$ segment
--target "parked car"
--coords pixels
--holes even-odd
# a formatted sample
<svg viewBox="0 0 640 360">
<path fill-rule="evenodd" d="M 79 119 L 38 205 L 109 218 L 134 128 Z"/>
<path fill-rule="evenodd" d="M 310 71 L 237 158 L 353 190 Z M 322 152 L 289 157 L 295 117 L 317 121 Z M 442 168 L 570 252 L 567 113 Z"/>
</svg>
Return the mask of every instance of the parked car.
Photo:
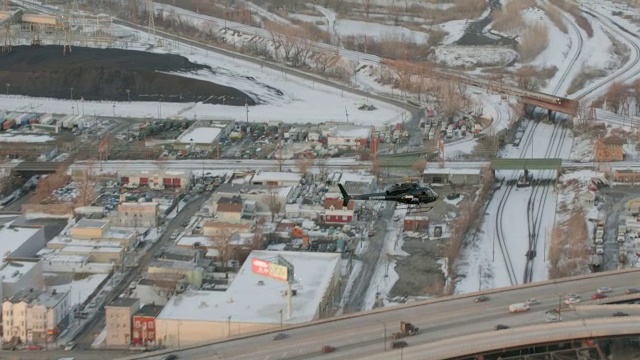
<svg viewBox="0 0 640 360">
<path fill-rule="evenodd" d="M 66 344 L 64 348 L 65 351 L 68 351 L 73 350 L 73 349 L 75 346 L 76 345 L 75 342 L 70 342 L 66 343 Z"/>
<path fill-rule="evenodd" d="M 539 304 L 540 301 L 534 298 L 530 298 L 532 299 L 528 299 L 524 302 L 528 305 L 532 305 Z"/>
<path fill-rule="evenodd" d="M 620 312 L 615 312 L 611 315 L 614 317 L 622 317 L 629 316 L 629 314 L 628 313 Z"/>
<path fill-rule="evenodd" d="M 625 294 L 631 294 L 640 293 L 640 288 L 628 288 L 630 289 L 626 289 Z"/>
<path fill-rule="evenodd" d="M 174 360 L 178 359 L 178 356 L 174 354 L 169 354 L 171 355 L 168 355 L 162 358 L 161 360 Z"/>
<path fill-rule="evenodd" d="M 495 326 L 495 330 L 500 330 L 509 329 L 509 326 L 501 324 L 499 324 Z"/>
<path fill-rule="evenodd" d="M 39 345 L 30 345 L 26 347 L 26 350 L 32 351 L 36 351 L 43 350 L 43 347 Z"/>
<path fill-rule="evenodd" d="M 592 299 L 595 300 L 602 299 L 608 297 L 605 294 L 601 293 L 595 293 L 592 295 Z"/>
<path fill-rule="evenodd" d="M 476 298 L 475 297 L 474 302 L 478 303 L 483 302 L 485 302 L 491 299 L 487 296 L 480 296 Z"/>
<path fill-rule="evenodd" d="M 576 297 L 571 297 L 566 299 L 565 299 L 564 303 L 568 305 L 572 304 L 576 304 L 581 302 L 581 299 Z"/>
<path fill-rule="evenodd" d="M 600 287 L 597 289 L 597 293 L 603 294 L 605 293 L 609 293 L 613 291 L 613 289 L 608 287 Z"/>
</svg>

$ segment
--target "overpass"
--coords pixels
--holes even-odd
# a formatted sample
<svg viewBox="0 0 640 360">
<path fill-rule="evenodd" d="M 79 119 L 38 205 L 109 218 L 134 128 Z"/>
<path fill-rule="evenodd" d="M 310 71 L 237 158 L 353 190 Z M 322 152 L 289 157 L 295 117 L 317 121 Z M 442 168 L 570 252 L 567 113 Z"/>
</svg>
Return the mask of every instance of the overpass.
<svg viewBox="0 0 640 360">
<path fill-rule="evenodd" d="M 557 308 L 559 302 L 565 294 L 574 293 L 589 299 L 598 287 L 607 286 L 614 289 L 614 294 L 622 294 L 626 288 L 636 286 L 640 269 L 629 269 L 615 272 L 601 273 L 491 290 L 484 292 L 491 300 L 477 304 L 473 300 L 479 293 L 444 297 L 359 313 L 287 327 L 276 327 L 272 330 L 243 336 L 232 337 L 205 344 L 186 346 L 182 348 L 130 356 L 122 359 L 159 359 L 167 354 L 174 353 L 185 359 L 314 359 L 320 356 L 320 346 L 331 345 L 338 349 L 333 353 L 321 355 L 327 359 L 386 359 L 399 357 L 399 351 L 389 349 L 389 335 L 398 330 L 400 321 L 410 321 L 421 329 L 420 334 L 403 339 L 410 345 L 403 351 L 403 359 L 446 359 L 511 347 L 565 340 L 569 338 L 588 339 L 631 334 L 640 334 L 640 305 L 590 306 L 568 306 L 561 311 L 562 323 L 547 324 L 545 312 Z M 509 304 L 523 301 L 529 298 L 536 298 L 541 301 L 526 313 L 512 314 L 508 312 Z M 626 306 L 625 310 L 630 316 L 626 318 L 610 316 L 621 307 Z M 496 324 L 507 324 L 511 330 L 493 331 Z M 273 341 L 273 335 L 282 332 L 289 336 L 283 340 Z M 464 346 L 462 341 L 471 341 L 479 338 L 475 346 Z M 632 294 L 633 299 L 640 299 L 640 294 Z"/>
<path fill-rule="evenodd" d="M 70 162 L 43 162 L 29 161 L 20 162 L 18 165 L 12 167 L 11 170 L 14 174 L 24 177 L 30 177 L 35 175 L 39 175 L 48 174 L 54 173 L 60 169 L 70 165 Z"/>
</svg>

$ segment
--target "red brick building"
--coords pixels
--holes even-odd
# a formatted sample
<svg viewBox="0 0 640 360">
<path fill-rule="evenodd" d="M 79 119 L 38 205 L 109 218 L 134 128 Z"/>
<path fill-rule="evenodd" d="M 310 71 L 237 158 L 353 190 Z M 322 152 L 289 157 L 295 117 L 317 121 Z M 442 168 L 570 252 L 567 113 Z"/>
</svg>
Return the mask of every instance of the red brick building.
<svg viewBox="0 0 640 360">
<path fill-rule="evenodd" d="M 414 232 L 427 231 L 429 227 L 430 222 L 429 217 L 425 216 L 410 215 L 405 217 L 404 222 L 404 228 L 403 226 L 404 231 L 410 231 Z"/>
<path fill-rule="evenodd" d="M 132 344 L 135 346 L 144 346 L 150 343 L 155 343 L 156 331 L 156 318 L 163 308 L 163 306 L 157 305 L 147 304 L 140 309 L 133 317 L 132 340 Z"/>
<path fill-rule="evenodd" d="M 324 223 L 329 224 L 334 224 L 338 225 L 343 224 L 348 224 L 354 220 L 354 213 L 355 201 L 350 201 L 347 205 L 347 207 L 343 207 L 343 198 L 332 198 L 325 198 L 324 203 L 325 212 L 323 217 Z"/>
</svg>

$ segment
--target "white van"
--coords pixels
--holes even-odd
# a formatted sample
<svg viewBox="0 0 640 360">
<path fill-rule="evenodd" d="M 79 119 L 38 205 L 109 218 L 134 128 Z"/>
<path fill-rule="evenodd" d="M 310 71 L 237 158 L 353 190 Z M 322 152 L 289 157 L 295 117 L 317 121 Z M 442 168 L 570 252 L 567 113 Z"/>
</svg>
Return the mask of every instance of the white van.
<svg viewBox="0 0 640 360">
<path fill-rule="evenodd" d="M 517 303 L 515 304 L 511 304 L 509 307 L 509 312 L 511 313 L 515 313 L 527 311 L 531 308 L 530 307 L 528 304 L 524 303 Z"/>
</svg>

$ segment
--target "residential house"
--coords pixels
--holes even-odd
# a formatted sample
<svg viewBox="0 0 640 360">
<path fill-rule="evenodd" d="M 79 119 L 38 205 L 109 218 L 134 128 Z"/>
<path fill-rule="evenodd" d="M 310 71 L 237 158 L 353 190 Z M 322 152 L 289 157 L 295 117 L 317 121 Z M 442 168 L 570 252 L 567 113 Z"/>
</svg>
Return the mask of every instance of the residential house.
<svg viewBox="0 0 640 360">
<path fill-rule="evenodd" d="M 110 347 L 125 347 L 130 345 L 132 339 L 131 335 L 132 325 L 132 317 L 140 309 L 140 300 L 135 298 L 118 298 L 106 306 L 105 305 L 106 328 L 106 344 Z"/>
<path fill-rule="evenodd" d="M 163 308 L 161 305 L 150 304 L 146 304 L 137 311 L 133 316 L 132 344 L 138 346 L 144 346 L 155 343 L 156 329 L 155 322 L 156 324 L 156 318 Z"/>
<path fill-rule="evenodd" d="M 216 202 L 215 211 L 218 220 L 221 221 L 233 223 L 240 223 L 242 219 L 243 201 L 239 196 L 230 197 L 222 197 Z"/>
<path fill-rule="evenodd" d="M 430 224 L 430 220 L 428 216 L 411 215 L 407 215 L 404 219 L 403 230 L 406 231 L 419 232 L 428 230 Z"/>
<path fill-rule="evenodd" d="M 323 205 L 324 209 L 323 221 L 327 224 L 334 224 L 338 225 L 343 224 L 347 224 L 354 220 L 354 215 L 355 201 L 350 201 L 345 208 L 343 205 L 343 199 L 338 195 L 333 195 L 327 194 L 327 196 L 325 197 Z"/>
<path fill-rule="evenodd" d="M 21 290 L 3 302 L 2 309 L 3 338 L 4 342 L 19 340 L 24 343 L 43 343 L 54 340 L 61 330 L 61 324 L 70 312 L 70 299 L 69 292 L 47 291 L 30 288 Z"/>
<path fill-rule="evenodd" d="M 230 236 L 236 233 L 251 232 L 253 225 L 244 223 L 232 223 L 213 220 L 206 222 L 203 226 L 203 235 L 210 237 Z"/>
<path fill-rule="evenodd" d="M 251 184 L 258 185 L 265 185 L 271 187 L 277 187 L 288 186 L 293 187 L 301 184 L 303 178 L 302 174 L 294 172 L 275 172 L 259 171 L 255 174 L 254 174 L 251 180 Z"/>
<path fill-rule="evenodd" d="M 623 147 L 626 143 L 625 140 L 617 136 L 610 136 L 603 139 L 596 140 L 595 147 L 595 161 L 599 162 L 624 161 L 624 151 Z"/>
</svg>

